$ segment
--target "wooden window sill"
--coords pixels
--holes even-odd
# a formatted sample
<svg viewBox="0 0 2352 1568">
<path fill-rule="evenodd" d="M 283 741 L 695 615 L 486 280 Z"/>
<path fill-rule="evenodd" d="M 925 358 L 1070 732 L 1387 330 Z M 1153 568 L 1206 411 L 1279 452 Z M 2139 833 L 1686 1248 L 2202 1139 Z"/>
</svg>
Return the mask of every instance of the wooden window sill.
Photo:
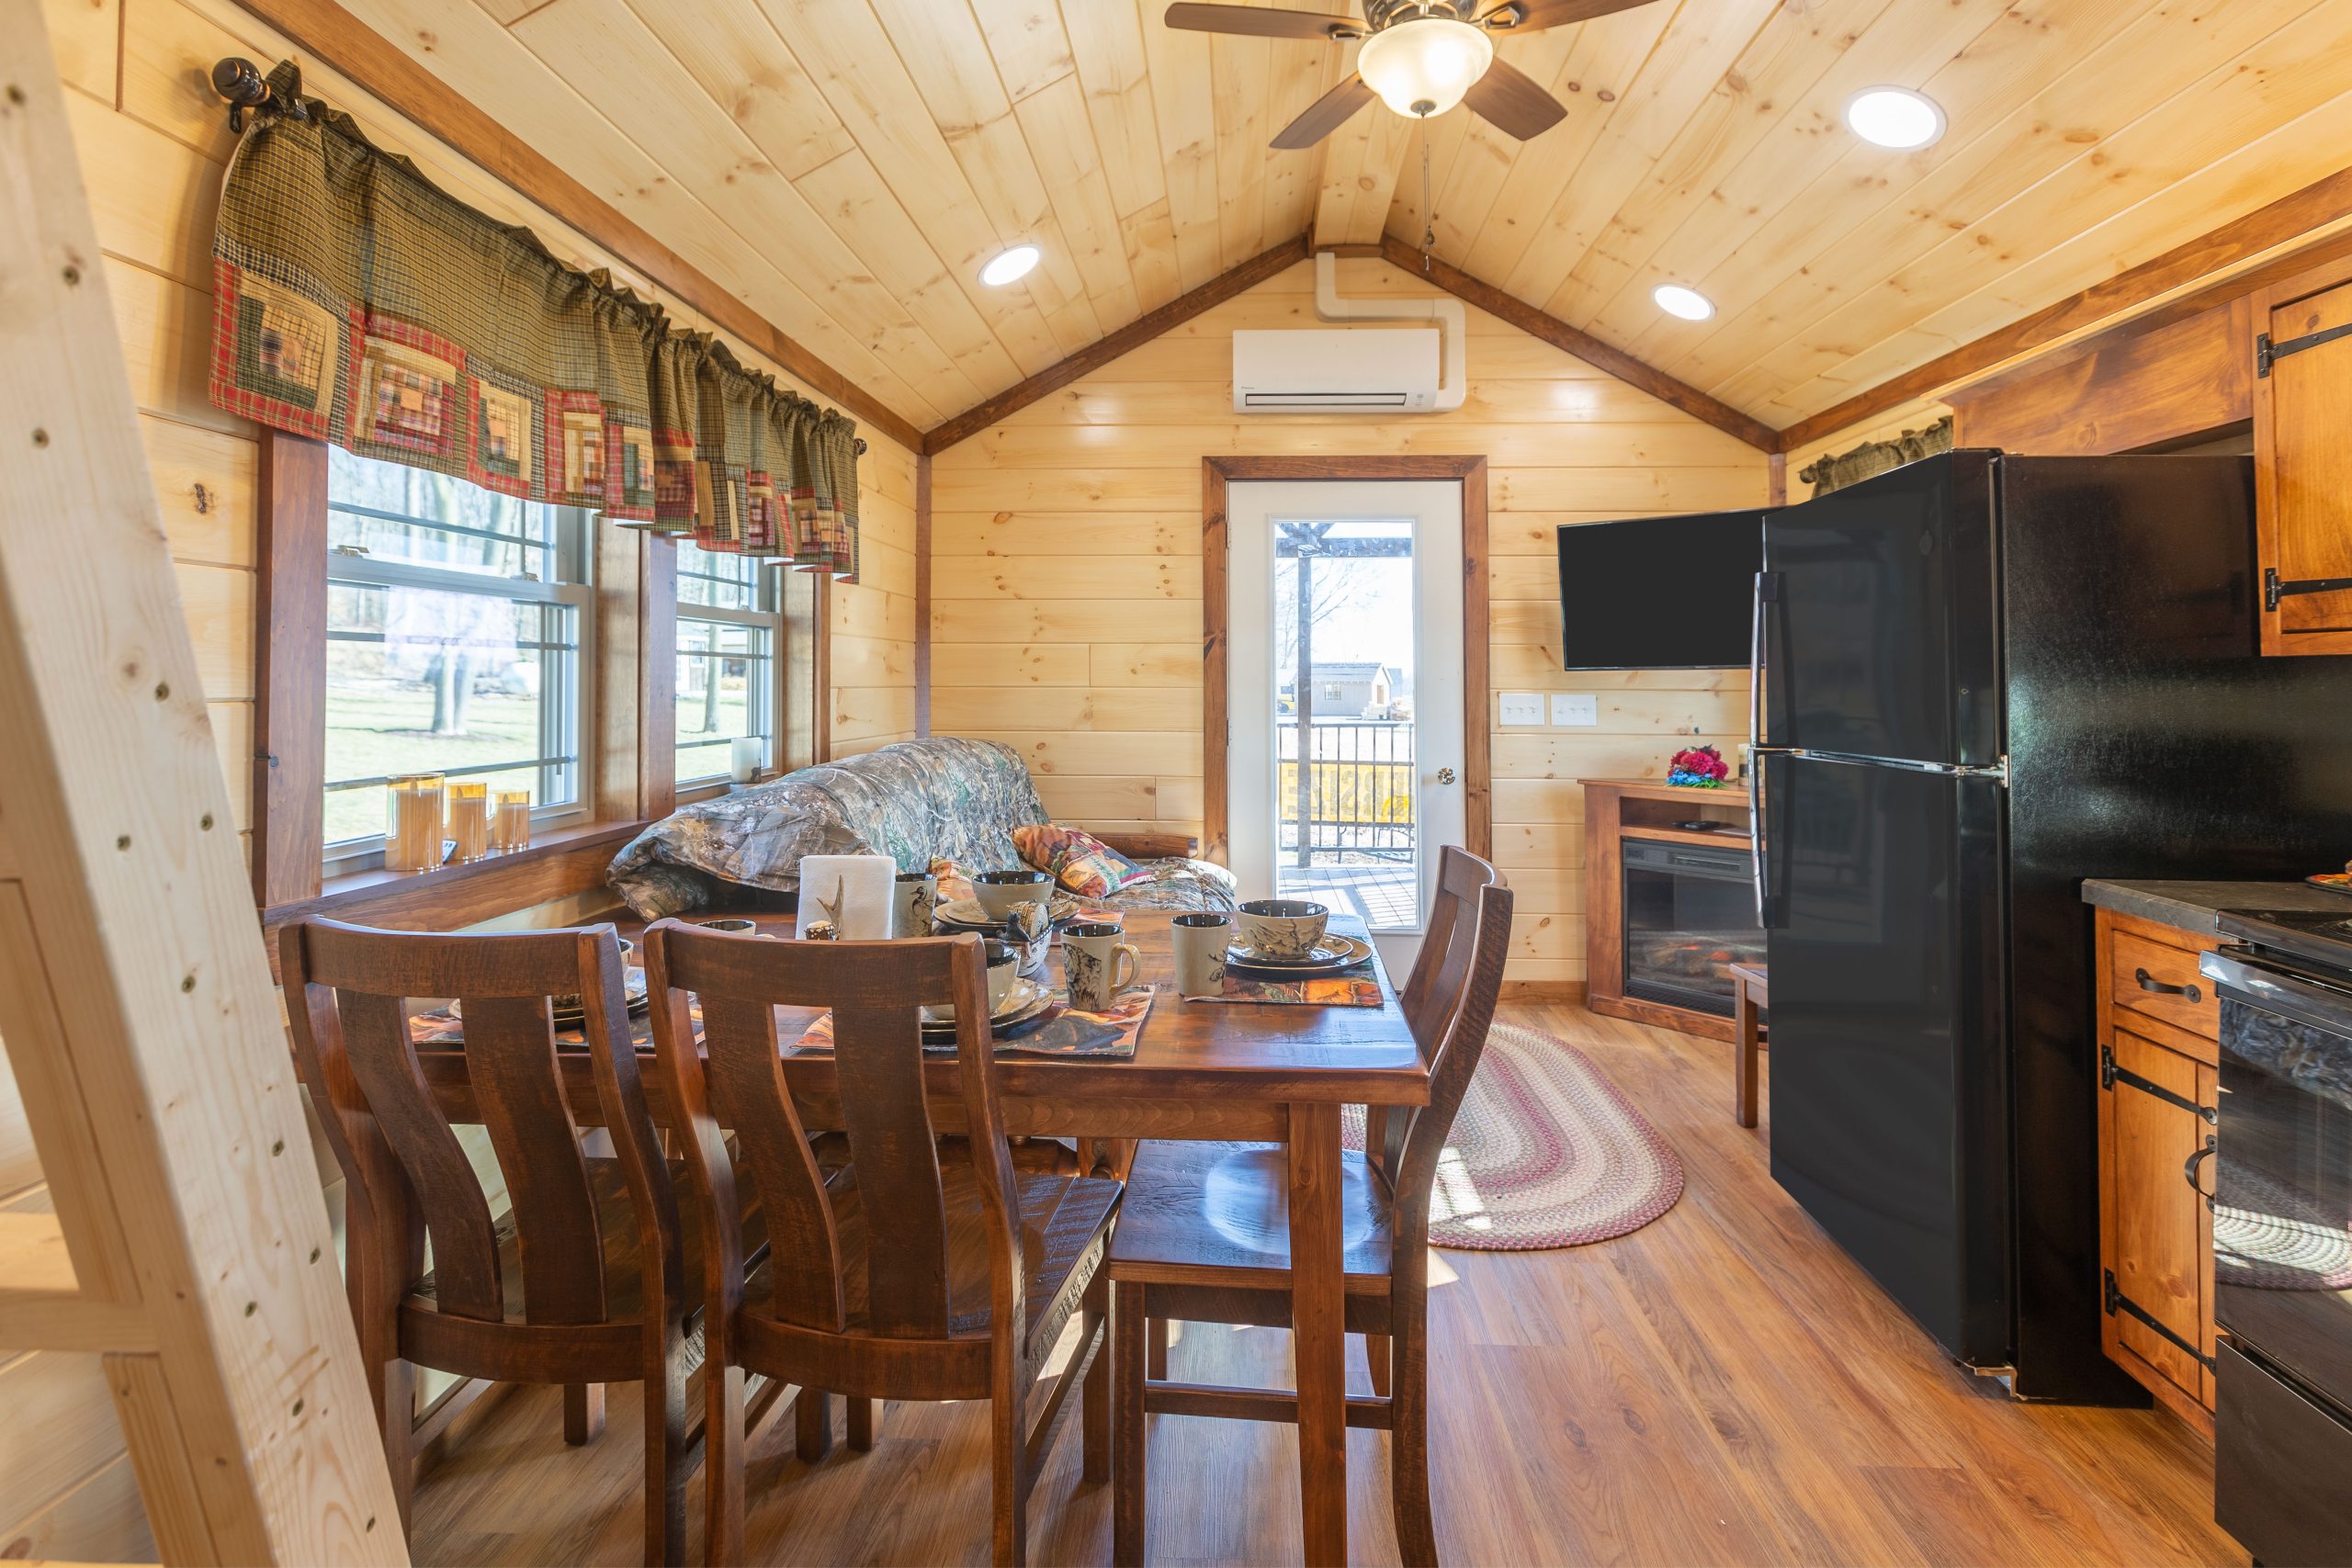
<svg viewBox="0 0 2352 1568">
<path fill-rule="evenodd" d="M 572 825 L 541 833 L 528 848 L 425 872 L 366 871 L 326 880 L 318 897 L 265 908 L 262 923 L 271 930 L 315 915 L 411 929 L 448 930 L 604 885 L 604 870 L 613 855 L 649 824 L 642 820 Z"/>
</svg>

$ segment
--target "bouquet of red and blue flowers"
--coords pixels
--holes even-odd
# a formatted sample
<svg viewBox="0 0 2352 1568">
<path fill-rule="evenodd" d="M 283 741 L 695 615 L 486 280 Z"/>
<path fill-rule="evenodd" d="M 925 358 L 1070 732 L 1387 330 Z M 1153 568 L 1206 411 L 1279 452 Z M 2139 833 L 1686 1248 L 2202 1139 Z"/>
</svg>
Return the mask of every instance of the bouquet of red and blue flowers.
<svg viewBox="0 0 2352 1568">
<path fill-rule="evenodd" d="M 1668 784 L 1674 785 L 1700 788 L 1723 788 L 1729 776 L 1729 768 L 1715 747 L 1701 746 L 1678 751 L 1670 760 Z"/>
</svg>

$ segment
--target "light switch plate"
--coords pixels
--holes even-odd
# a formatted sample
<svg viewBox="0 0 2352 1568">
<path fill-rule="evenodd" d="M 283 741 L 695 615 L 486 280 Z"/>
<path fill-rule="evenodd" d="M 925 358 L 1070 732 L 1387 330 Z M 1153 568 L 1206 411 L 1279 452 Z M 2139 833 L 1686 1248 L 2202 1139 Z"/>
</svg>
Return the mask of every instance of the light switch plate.
<svg viewBox="0 0 2352 1568">
<path fill-rule="evenodd" d="M 1499 695 L 1499 723 L 1507 727 L 1541 727 L 1545 723 L 1544 694 L 1538 693 L 1523 693 L 1505 692 Z"/>
<path fill-rule="evenodd" d="M 1557 727 L 1593 727 L 1598 725 L 1598 701 L 1596 694 L 1553 694 L 1550 698 L 1550 723 Z"/>
</svg>

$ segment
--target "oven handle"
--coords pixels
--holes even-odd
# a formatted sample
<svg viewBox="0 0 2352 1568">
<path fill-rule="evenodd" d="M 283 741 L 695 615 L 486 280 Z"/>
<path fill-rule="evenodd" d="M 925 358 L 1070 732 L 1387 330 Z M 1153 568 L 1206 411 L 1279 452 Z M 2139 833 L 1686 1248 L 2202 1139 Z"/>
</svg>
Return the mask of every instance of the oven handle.
<svg viewBox="0 0 2352 1568">
<path fill-rule="evenodd" d="M 2352 993 L 2324 985 L 2263 961 L 2244 944 L 2231 944 L 2201 955 L 2199 972 L 2216 983 L 2225 995 L 2256 1008 L 2284 1015 L 2333 1033 L 2352 1037 Z"/>
</svg>

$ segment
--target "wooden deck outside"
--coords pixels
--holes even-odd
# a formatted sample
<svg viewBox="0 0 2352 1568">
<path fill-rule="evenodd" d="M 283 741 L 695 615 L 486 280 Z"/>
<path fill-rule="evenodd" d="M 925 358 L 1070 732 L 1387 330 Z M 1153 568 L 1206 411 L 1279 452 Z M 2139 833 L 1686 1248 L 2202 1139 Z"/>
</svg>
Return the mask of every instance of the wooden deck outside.
<svg viewBox="0 0 2352 1568">
<path fill-rule="evenodd" d="M 1589 1050 L 1657 1123 L 1684 1160 L 1690 1185 L 1675 1211 L 1631 1237 L 1566 1252 L 1438 1255 L 1431 1288 L 1432 1463 L 1440 1548 L 1460 1563 L 2243 1563 L 2246 1559 L 2210 1521 L 2211 1450 L 2165 1414 L 2021 1405 L 1953 1366 L 1770 1180 L 1769 1125 L 1744 1131 L 1724 1114 L 1732 1046 L 1559 1007 L 1512 1007 L 1508 1021 L 1550 1030 Z M 835 1451 L 813 1468 L 794 1460 L 790 1422 L 772 1422 L 751 1445 L 747 1545 L 754 1562 L 984 1562 L 989 1550 L 987 1424 L 980 1409 L 891 1405 L 874 1452 Z M 558 1391 L 520 1390 L 465 1418 L 454 1451 L 417 1493 L 415 1559 L 436 1562 L 633 1562 L 639 1549 L 636 1454 L 626 1441 L 565 1449 Z M 1153 1436 L 1152 1562 L 1298 1562 L 1295 1450 L 1288 1428 L 1161 1417 Z M 1080 1484 L 1077 1444 L 1062 1443 L 1033 1498 L 1034 1552 L 1040 1562 L 1101 1562 L 1110 1558 L 1110 1489 Z M 1177 1375 L 1272 1383 L 1288 1380 L 1286 1334 L 1194 1327 L 1171 1352 Z M 1354 1560 L 1395 1562 L 1380 1434 L 1350 1433 Z M 611 1431 L 631 1430 L 635 1391 L 615 1387 Z"/>
</svg>

